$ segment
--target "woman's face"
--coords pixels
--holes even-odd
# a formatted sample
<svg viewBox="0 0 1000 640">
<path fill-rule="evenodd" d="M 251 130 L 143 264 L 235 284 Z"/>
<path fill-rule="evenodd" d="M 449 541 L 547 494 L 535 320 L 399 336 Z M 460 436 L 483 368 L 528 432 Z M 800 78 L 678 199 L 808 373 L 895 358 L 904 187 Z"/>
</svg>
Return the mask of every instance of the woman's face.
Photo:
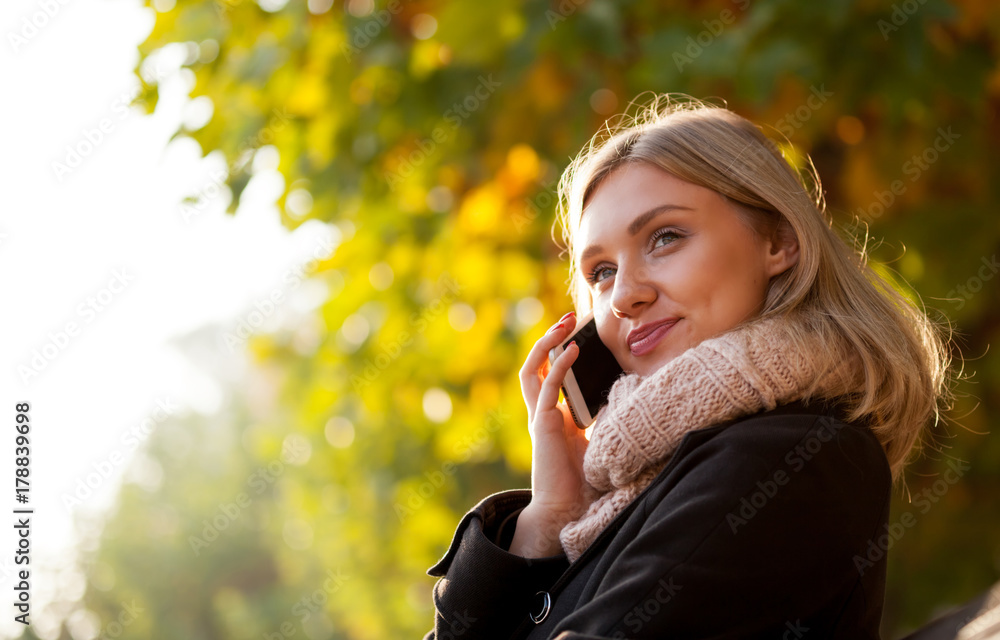
<svg viewBox="0 0 1000 640">
<path fill-rule="evenodd" d="M 720 193 L 689 183 L 647 163 L 632 162 L 613 171 L 589 198 L 575 242 L 581 275 L 586 281 L 592 298 L 598 333 L 625 371 L 648 375 L 699 342 L 724 332 L 761 311 L 770 279 L 796 263 L 799 248 L 793 239 L 763 239 L 751 230 L 736 209 Z M 629 332 L 652 323 L 663 324 L 646 339 L 630 345 Z"/>
</svg>

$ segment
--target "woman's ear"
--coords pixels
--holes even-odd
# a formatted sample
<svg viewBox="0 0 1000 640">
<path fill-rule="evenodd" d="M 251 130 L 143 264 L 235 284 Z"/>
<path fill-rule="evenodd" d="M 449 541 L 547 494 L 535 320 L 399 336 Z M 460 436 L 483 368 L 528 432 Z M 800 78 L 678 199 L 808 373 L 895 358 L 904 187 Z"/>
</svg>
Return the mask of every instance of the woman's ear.
<svg viewBox="0 0 1000 640">
<path fill-rule="evenodd" d="M 768 253 L 766 257 L 766 263 L 768 275 L 773 277 L 786 271 L 797 263 L 799 256 L 799 245 L 797 237 L 790 223 L 782 216 L 768 241 Z"/>
</svg>

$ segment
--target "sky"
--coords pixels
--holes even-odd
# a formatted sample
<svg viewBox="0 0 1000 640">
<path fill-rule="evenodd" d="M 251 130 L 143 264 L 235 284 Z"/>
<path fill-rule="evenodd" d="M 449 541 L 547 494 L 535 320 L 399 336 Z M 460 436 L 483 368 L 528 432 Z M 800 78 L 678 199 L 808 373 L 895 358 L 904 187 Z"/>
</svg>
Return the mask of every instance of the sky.
<svg viewBox="0 0 1000 640">
<path fill-rule="evenodd" d="M 307 283 L 283 298 L 283 307 L 257 325 L 254 304 L 279 287 L 287 270 L 307 268 L 312 258 L 327 257 L 350 232 L 312 220 L 291 233 L 281 226 L 274 202 L 284 188 L 273 148 L 262 148 L 254 161 L 254 174 L 235 217 L 223 213 L 229 197 L 218 185 L 226 163 L 214 153 L 206 158 L 191 139 L 168 140 L 181 121 L 196 126 L 211 114 L 210 104 L 188 98 L 194 75 L 180 67 L 182 48 L 163 52 L 152 72 L 160 78 L 160 102 L 152 116 L 127 106 L 138 90 L 137 47 L 152 29 L 154 12 L 135 0 L 7 0 L 0 5 L 0 114 L 5 133 L 0 160 L 0 298 L 4 301 L 0 334 L 0 421 L 10 426 L 0 437 L 0 476 L 9 478 L 8 493 L 0 503 L 0 584 L 6 615 L 0 616 L 0 637 L 18 637 L 23 630 L 13 603 L 21 569 L 13 560 L 19 544 L 14 508 L 30 508 L 30 621 L 41 638 L 55 638 L 61 613 L 50 601 L 78 599 L 86 584 L 74 564 L 80 549 L 90 549 L 123 481 L 153 487 L 160 481 L 158 468 L 143 457 L 143 444 L 162 421 L 191 413 L 214 414 L 223 398 L 212 373 L 177 348 L 177 339 L 206 325 L 235 329 L 242 320 L 266 332 L 319 305 L 326 294 L 319 283 Z M 17 504 L 14 483 L 18 404 L 28 402 L 29 478 L 28 504 Z M 89 640 L 99 633 L 94 615 L 79 610 L 69 618 L 70 631 L 77 640 Z M 193 193 L 204 197 L 196 214 L 179 203 Z M 223 365 L 238 369 L 247 363 L 237 348 Z"/>
</svg>

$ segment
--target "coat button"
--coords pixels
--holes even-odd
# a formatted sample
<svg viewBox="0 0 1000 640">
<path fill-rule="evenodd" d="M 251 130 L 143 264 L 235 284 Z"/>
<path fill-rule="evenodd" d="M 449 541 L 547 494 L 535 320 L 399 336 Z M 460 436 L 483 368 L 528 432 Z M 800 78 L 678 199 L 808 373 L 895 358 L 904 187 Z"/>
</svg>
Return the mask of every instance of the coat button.
<svg viewBox="0 0 1000 640">
<path fill-rule="evenodd" d="M 537 614 L 533 613 L 529 613 L 530 617 L 535 624 L 539 624 L 545 620 L 551 608 L 551 598 L 549 593 L 545 591 L 540 591 L 535 594 L 535 602 L 540 606 L 540 612 Z"/>
</svg>

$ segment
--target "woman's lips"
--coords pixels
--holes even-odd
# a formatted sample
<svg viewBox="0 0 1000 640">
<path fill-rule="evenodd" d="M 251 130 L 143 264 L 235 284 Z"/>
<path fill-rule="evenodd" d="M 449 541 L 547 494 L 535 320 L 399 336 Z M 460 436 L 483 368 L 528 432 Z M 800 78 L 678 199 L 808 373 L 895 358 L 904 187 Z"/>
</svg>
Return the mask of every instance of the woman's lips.
<svg viewBox="0 0 1000 640">
<path fill-rule="evenodd" d="M 640 356 L 652 351 L 663 337 L 670 331 L 677 321 L 673 321 L 662 325 L 653 330 L 651 333 L 642 339 L 630 345 L 630 349 L 633 356 Z"/>
</svg>

